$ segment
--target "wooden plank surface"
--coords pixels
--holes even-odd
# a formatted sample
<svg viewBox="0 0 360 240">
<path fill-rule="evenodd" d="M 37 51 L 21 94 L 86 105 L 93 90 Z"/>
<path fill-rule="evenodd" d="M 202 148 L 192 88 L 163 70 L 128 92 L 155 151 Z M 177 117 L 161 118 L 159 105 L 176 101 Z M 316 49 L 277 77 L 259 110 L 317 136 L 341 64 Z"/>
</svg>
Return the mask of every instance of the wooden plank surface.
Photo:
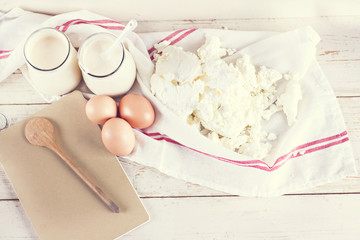
<svg viewBox="0 0 360 240">
<path fill-rule="evenodd" d="M 297 196 L 287 196 L 272 198 L 218 197 L 166 198 L 143 198 L 142 200 L 151 217 L 151 221 L 121 238 L 131 240 L 170 240 L 199 239 L 203 240 L 214 239 L 323 239 L 331 240 L 346 239 L 358 239 L 360 232 L 358 225 L 360 221 L 360 216 L 356 210 L 360 199 L 360 194 L 350 195 Z M 38 239 L 18 201 L 0 201 L 0 239 L 9 240 Z"/>
<path fill-rule="evenodd" d="M 350 176 L 342 180 L 290 195 L 274 198 L 249 198 L 234 196 L 170 177 L 154 169 L 130 161 L 120 160 L 122 165 L 150 213 L 151 219 L 149 223 L 120 239 L 320 239 L 359 239 L 360 230 L 357 225 L 359 221 L 360 175 Z M 318 32 L 322 39 L 318 46 L 317 58 L 337 97 L 346 122 L 358 167 L 360 171 L 360 16 L 344 16 L 340 17 L 248 19 L 210 20 L 196 21 L 192 20 L 176 21 L 140 21 L 137 32 L 165 31 L 192 27 L 268 31 L 285 31 L 310 25 Z M 27 82 L 18 71 L 0 84 L 0 112 L 7 116 L 11 125 L 47 106 L 45 102 Z M 19 239 L 38 239 L 32 228 L 2 168 L 0 167 L 0 240 Z"/>
<path fill-rule="evenodd" d="M 360 61 L 345 61 L 340 64 L 336 62 L 328 61 L 330 62 L 319 62 L 332 87 L 336 96 L 348 96 L 346 97 L 360 96 L 360 84 L 359 80 L 360 72 Z M 41 97 L 24 78 L 21 74 L 13 74 L 1 83 L 0 81 L 0 105 L 9 104 L 33 104 L 46 103 Z"/>
<path fill-rule="evenodd" d="M 155 169 L 151 168 L 126 160 L 122 160 L 121 163 L 139 194 L 144 197 L 161 196 L 199 196 L 224 195 L 224 193 L 213 190 L 200 186 L 191 184 L 181 180 L 169 177 Z M 360 146 L 360 98 L 349 98 L 338 98 L 339 103 L 343 112 L 346 124 L 348 129 L 356 160 L 360 167 L 360 151 L 358 146 Z M 314 189 L 309 189 L 306 193 L 328 193 L 351 192 L 360 192 L 360 175 L 347 178 L 338 182 L 320 186 Z M 0 112 L 6 115 L 9 120 L 10 124 L 17 122 L 47 106 L 46 104 L 35 104 L 27 105 L 17 104 L 15 105 L 0 105 Z M 9 183 L 2 169 L 0 167 L 0 182 L 6 183 L 0 185 L 0 198 L 11 199 L 16 199 L 16 195 L 10 190 Z"/>
</svg>

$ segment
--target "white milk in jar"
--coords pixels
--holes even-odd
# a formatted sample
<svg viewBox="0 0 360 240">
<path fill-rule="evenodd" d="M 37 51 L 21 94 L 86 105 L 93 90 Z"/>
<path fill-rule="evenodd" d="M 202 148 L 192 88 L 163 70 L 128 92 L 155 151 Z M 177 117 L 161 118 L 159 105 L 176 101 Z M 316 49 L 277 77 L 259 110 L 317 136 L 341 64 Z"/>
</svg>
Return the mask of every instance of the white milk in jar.
<svg viewBox="0 0 360 240">
<path fill-rule="evenodd" d="M 65 34 L 56 29 L 50 28 L 42 28 L 31 34 L 27 40 L 24 47 L 24 54 L 28 68 L 30 78 L 36 88 L 45 94 L 52 95 L 61 95 L 69 92 L 77 87 L 81 79 L 81 72 L 78 65 L 76 55 L 76 51 Z"/>
<path fill-rule="evenodd" d="M 86 84 L 91 91 L 96 94 L 103 94 L 111 96 L 118 96 L 127 92 L 132 86 L 134 82 L 136 74 L 136 65 L 131 55 L 122 44 L 114 47 L 110 53 L 107 52 L 116 40 L 116 36 L 108 33 L 97 33 L 90 36 L 82 45 L 79 50 L 78 56 L 79 60 L 79 64 L 82 71 L 83 77 Z"/>
</svg>

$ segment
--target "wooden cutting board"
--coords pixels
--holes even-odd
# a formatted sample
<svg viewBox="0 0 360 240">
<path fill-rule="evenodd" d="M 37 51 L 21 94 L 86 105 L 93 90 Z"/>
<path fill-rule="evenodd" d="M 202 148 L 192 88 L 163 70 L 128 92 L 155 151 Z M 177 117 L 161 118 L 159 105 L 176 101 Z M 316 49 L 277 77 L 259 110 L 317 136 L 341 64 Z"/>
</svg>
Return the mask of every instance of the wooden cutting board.
<svg viewBox="0 0 360 240">
<path fill-rule="evenodd" d="M 148 221 L 149 217 L 145 209 L 121 166 L 114 155 L 106 150 L 101 140 L 101 132 L 98 126 L 90 122 L 85 115 L 85 106 L 86 102 L 81 93 L 76 91 L 66 96 L 35 114 L 34 116 L 46 117 L 54 124 L 57 141 L 68 154 L 114 201 L 120 208 L 120 213 L 113 213 L 106 206 L 55 153 L 46 148 L 31 145 L 24 136 L 24 129 L 28 119 L 19 122 L 0 133 L 0 161 L 3 166 L 22 205 L 36 231 L 41 239 L 58 240 L 70 239 L 103 240 L 114 239 Z"/>
</svg>

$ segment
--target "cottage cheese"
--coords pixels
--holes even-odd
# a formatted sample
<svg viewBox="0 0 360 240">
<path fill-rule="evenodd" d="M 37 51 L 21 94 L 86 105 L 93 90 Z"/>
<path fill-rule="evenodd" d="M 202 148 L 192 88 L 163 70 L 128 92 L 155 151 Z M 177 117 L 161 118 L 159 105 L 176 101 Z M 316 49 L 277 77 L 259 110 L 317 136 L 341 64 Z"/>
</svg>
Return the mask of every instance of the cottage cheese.
<svg viewBox="0 0 360 240">
<path fill-rule="evenodd" d="M 298 102 L 301 98 L 301 91 L 298 79 L 292 75 L 284 76 L 276 70 L 261 66 L 257 68 L 252 65 L 248 56 L 239 57 L 234 63 L 226 63 L 223 58 L 233 53 L 233 50 L 222 48 L 220 39 L 215 36 L 206 36 L 206 43 L 198 49 L 197 54 L 184 51 L 181 47 L 171 46 L 164 42 L 158 49 L 162 53 L 156 56 L 156 69 L 150 81 L 151 91 L 159 100 L 178 116 L 211 140 L 233 151 L 259 159 L 263 159 L 271 149 L 271 141 L 276 140 L 276 134 L 268 133 L 262 129 L 262 121 L 269 120 L 275 112 L 283 111 L 287 117 L 289 125 L 293 124 L 296 119 Z M 277 93 L 276 85 L 281 79 L 286 79 L 285 91 L 281 95 Z"/>
</svg>

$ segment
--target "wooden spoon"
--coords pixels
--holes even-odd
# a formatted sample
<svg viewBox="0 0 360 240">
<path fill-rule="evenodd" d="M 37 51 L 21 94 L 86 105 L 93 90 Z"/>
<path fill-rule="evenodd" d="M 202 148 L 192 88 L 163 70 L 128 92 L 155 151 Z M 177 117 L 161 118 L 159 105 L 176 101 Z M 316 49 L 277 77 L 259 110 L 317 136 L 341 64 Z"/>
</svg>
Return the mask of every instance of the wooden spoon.
<svg viewBox="0 0 360 240">
<path fill-rule="evenodd" d="M 57 143 L 55 138 L 55 134 L 54 127 L 50 121 L 45 118 L 40 117 L 31 119 L 27 124 L 25 128 L 25 135 L 28 141 L 33 145 L 46 147 L 53 151 L 63 160 L 64 160 L 71 169 L 89 186 L 112 211 L 119 214 L 119 208 L 110 198 L 106 193 L 102 191 L 100 187 L 77 166 L 73 161 L 61 148 Z"/>
</svg>

